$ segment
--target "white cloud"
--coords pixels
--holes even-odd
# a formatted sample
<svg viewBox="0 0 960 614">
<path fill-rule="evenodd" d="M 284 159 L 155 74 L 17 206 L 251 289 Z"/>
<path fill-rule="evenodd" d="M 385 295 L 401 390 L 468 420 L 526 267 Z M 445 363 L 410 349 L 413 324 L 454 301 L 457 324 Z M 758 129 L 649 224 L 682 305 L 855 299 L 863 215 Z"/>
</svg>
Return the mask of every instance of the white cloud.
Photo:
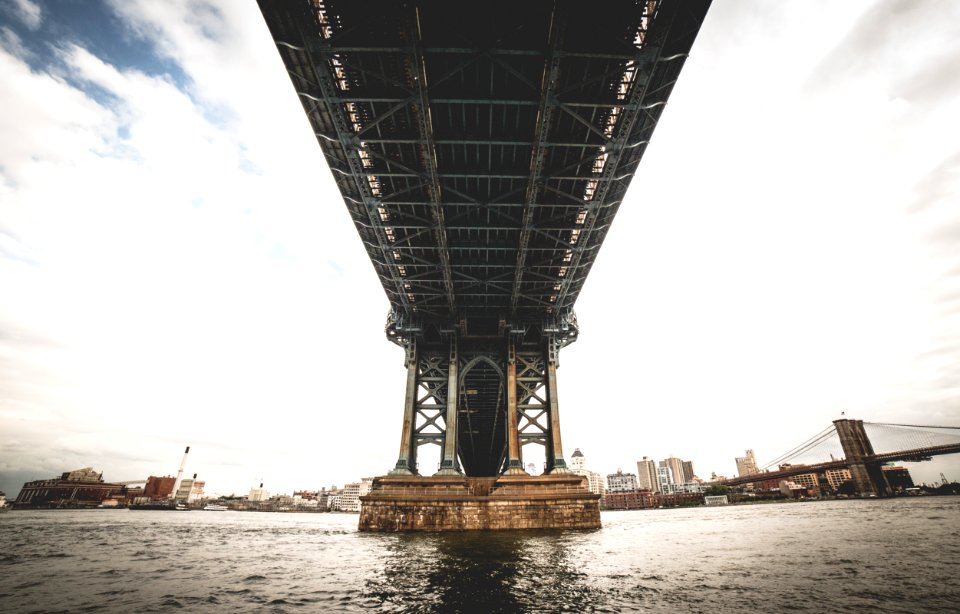
<svg viewBox="0 0 960 614">
<path fill-rule="evenodd" d="M 181 89 L 172 79 L 118 68 L 77 43 L 60 47 L 64 71 L 32 71 L 8 36 L 0 56 L 0 135 L 0 280 L 0 432 L 0 471 L 42 469 L 50 474 L 93 463 L 115 480 L 174 470 L 183 444 L 193 444 L 189 472 L 201 472 L 213 492 L 242 491 L 261 476 L 272 491 L 338 483 L 387 470 L 396 452 L 404 376 L 400 351 L 384 341 L 381 328 L 387 304 L 255 4 L 119 1 L 112 5 L 131 30 L 184 71 L 188 85 Z M 960 364 L 955 303 L 957 285 L 955 188 L 956 96 L 908 97 L 879 63 L 825 83 L 815 77 L 826 56 L 843 66 L 842 42 L 870 10 L 858 5 L 831 6 L 831 19 L 804 28 L 815 8 L 789 3 L 763 8 L 715 4 L 577 306 L 584 335 L 561 355 L 560 396 L 566 454 L 579 446 L 601 473 L 629 467 L 642 456 L 692 458 L 700 474 L 732 473 L 733 457 L 749 446 L 767 460 L 823 428 L 842 411 L 861 418 L 960 422 L 954 365 Z M 925 40 L 960 40 L 949 20 L 919 20 L 913 37 L 895 39 L 906 58 Z"/>
<path fill-rule="evenodd" d="M 354 430 L 354 407 L 366 402 L 387 408 L 393 395 L 362 390 L 369 366 L 395 359 L 379 330 L 387 304 L 358 242 L 330 223 L 331 218 L 343 224 L 347 219 L 310 134 L 291 144 L 264 115 L 233 114 L 226 123 L 168 79 L 116 68 L 78 45 L 65 45 L 60 58 L 81 90 L 50 72 L 34 72 L 16 56 L 0 52 L 1 95 L 8 104 L 0 129 L 13 137 L 0 144 L 4 188 L 1 272 L 6 296 L 0 311 L 3 331 L 24 331 L 0 338 L 0 359 L 16 367 L 0 384 L 0 419 L 21 444 L 4 448 L 0 469 L 13 470 L 103 463 L 108 478 L 170 469 L 156 464 L 190 441 L 208 442 L 195 448 L 195 470 L 204 456 L 212 490 L 243 490 L 257 476 L 292 487 L 353 479 L 356 471 L 375 474 L 383 463 L 362 449 L 348 466 L 318 472 L 312 442 L 325 440 L 332 455 L 348 453 L 350 442 L 336 434 Z M 366 330 L 384 352 L 373 360 L 349 342 L 345 310 L 374 324 Z M 255 138 L 265 138 L 275 156 L 259 160 L 259 173 L 246 172 L 242 160 Z M 121 452 L 134 449 L 155 462 L 131 463 Z M 343 306 L 328 303 L 328 295 L 354 297 L 359 303 Z M 338 364 L 357 364 L 352 374 L 334 376 Z M 56 340 L 55 344 L 32 343 L 37 332 Z M 51 430 L 68 435 L 51 439 Z"/>
<path fill-rule="evenodd" d="M 12 6 L 9 7 L 17 17 L 31 30 L 37 30 L 41 25 L 43 21 L 43 12 L 40 6 L 31 0 L 12 0 Z"/>
</svg>

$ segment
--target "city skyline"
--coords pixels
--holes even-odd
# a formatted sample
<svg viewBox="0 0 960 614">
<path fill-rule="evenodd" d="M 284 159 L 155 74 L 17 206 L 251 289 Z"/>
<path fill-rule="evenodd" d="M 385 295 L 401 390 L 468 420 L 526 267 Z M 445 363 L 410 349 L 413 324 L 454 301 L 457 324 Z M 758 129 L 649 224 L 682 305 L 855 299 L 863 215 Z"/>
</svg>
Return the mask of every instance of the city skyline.
<svg viewBox="0 0 960 614">
<path fill-rule="evenodd" d="M 188 474 L 199 473 L 212 493 L 244 492 L 258 482 L 279 493 L 387 473 L 396 459 L 404 374 L 402 352 L 384 340 L 383 323 L 388 305 L 254 3 L 52 2 L 13 0 L 0 4 L 0 131 L 0 250 L 0 489 L 10 493 L 24 482 L 91 465 L 115 481 L 175 473 L 183 445 L 194 445 Z M 751 448 L 763 464 L 842 416 L 874 421 L 960 425 L 960 329 L 957 324 L 960 283 L 960 213 L 950 205 L 959 183 L 960 6 L 888 2 L 848 5 L 791 3 L 713 5 L 577 305 L 582 336 L 560 354 L 559 402 L 566 459 L 579 447 L 600 474 L 682 451 L 701 475 L 735 475 L 734 457 Z M 960 459 L 945 457 L 908 467 L 918 481 L 960 477 Z M 812 15 L 829 10 L 831 19 L 811 27 Z"/>
</svg>

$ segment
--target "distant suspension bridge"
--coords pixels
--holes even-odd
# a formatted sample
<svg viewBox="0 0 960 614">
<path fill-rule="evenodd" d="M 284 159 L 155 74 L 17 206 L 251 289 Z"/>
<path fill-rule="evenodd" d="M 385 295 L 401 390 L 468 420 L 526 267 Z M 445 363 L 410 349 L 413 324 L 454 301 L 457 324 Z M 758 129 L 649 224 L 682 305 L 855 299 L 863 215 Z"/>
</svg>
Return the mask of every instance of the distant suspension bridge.
<svg viewBox="0 0 960 614">
<path fill-rule="evenodd" d="M 865 496 L 887 496 L 891 491 L 881 467 L 890 462 L 931 460 L 933 456 L 960 453 L 960 426 L 940 426 L 865 422 L 861 420 L 841 419 L 833 422 L 830 426 L 761 467 L 758 473 L 717 481 L 719 485 L 735 486 L 762 481 L 782 479 L 806 473 L 818 473 L 833 469 L 845 468 L 849 470 L 858 493 Z"/>
</svg>

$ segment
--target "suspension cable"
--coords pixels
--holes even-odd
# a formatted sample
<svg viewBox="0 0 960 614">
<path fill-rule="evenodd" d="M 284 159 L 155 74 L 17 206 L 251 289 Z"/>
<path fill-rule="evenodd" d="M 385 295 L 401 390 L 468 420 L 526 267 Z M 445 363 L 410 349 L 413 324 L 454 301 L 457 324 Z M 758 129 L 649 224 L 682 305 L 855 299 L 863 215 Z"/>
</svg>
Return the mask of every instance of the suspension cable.
<svg viewBox="0 0 960 614">
<path fill-rule="evenodd" d="M 943 429 L 960 430 L 960 426 L 945 426 L 923 425 L 900 424 L 890 423 L 876 423 L 864 421 L 864 424 L 869 424 L 879 426 L 907 427 L 910 428 L 937 429 Z"/>
<path fill-rule="evenodd" d="M 765 469 L 778 463 L 798 455 L 823 442 L 835 433 L 834 425 L 830 425 L 825 429 L 787 452 L 782 454 L 772 461 L 761 467 Z"/>
</svg>

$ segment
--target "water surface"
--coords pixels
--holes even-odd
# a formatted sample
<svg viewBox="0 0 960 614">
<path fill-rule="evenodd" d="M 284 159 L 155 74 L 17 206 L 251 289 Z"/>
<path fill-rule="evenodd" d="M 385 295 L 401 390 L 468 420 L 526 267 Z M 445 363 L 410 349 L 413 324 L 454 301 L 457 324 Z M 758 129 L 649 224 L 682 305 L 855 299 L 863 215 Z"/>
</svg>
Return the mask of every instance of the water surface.
<svg viewBox="0 0 960 614">
<path fill-rule="evenodd" d="M 811 612 L 960 612 L 960 497 L 921 498 L 798 503 L 602 513 L 602 530 L 585 532 L 556 531 L 425 534 L 361 534 L 356 531 L 357 515 L 101 510 L 79 511 L 17 511 L 0 516 L 0 602 L 8 612 L 174 611 L 377 612 L 775 612 L 787 609 Z"/>
</svg>

